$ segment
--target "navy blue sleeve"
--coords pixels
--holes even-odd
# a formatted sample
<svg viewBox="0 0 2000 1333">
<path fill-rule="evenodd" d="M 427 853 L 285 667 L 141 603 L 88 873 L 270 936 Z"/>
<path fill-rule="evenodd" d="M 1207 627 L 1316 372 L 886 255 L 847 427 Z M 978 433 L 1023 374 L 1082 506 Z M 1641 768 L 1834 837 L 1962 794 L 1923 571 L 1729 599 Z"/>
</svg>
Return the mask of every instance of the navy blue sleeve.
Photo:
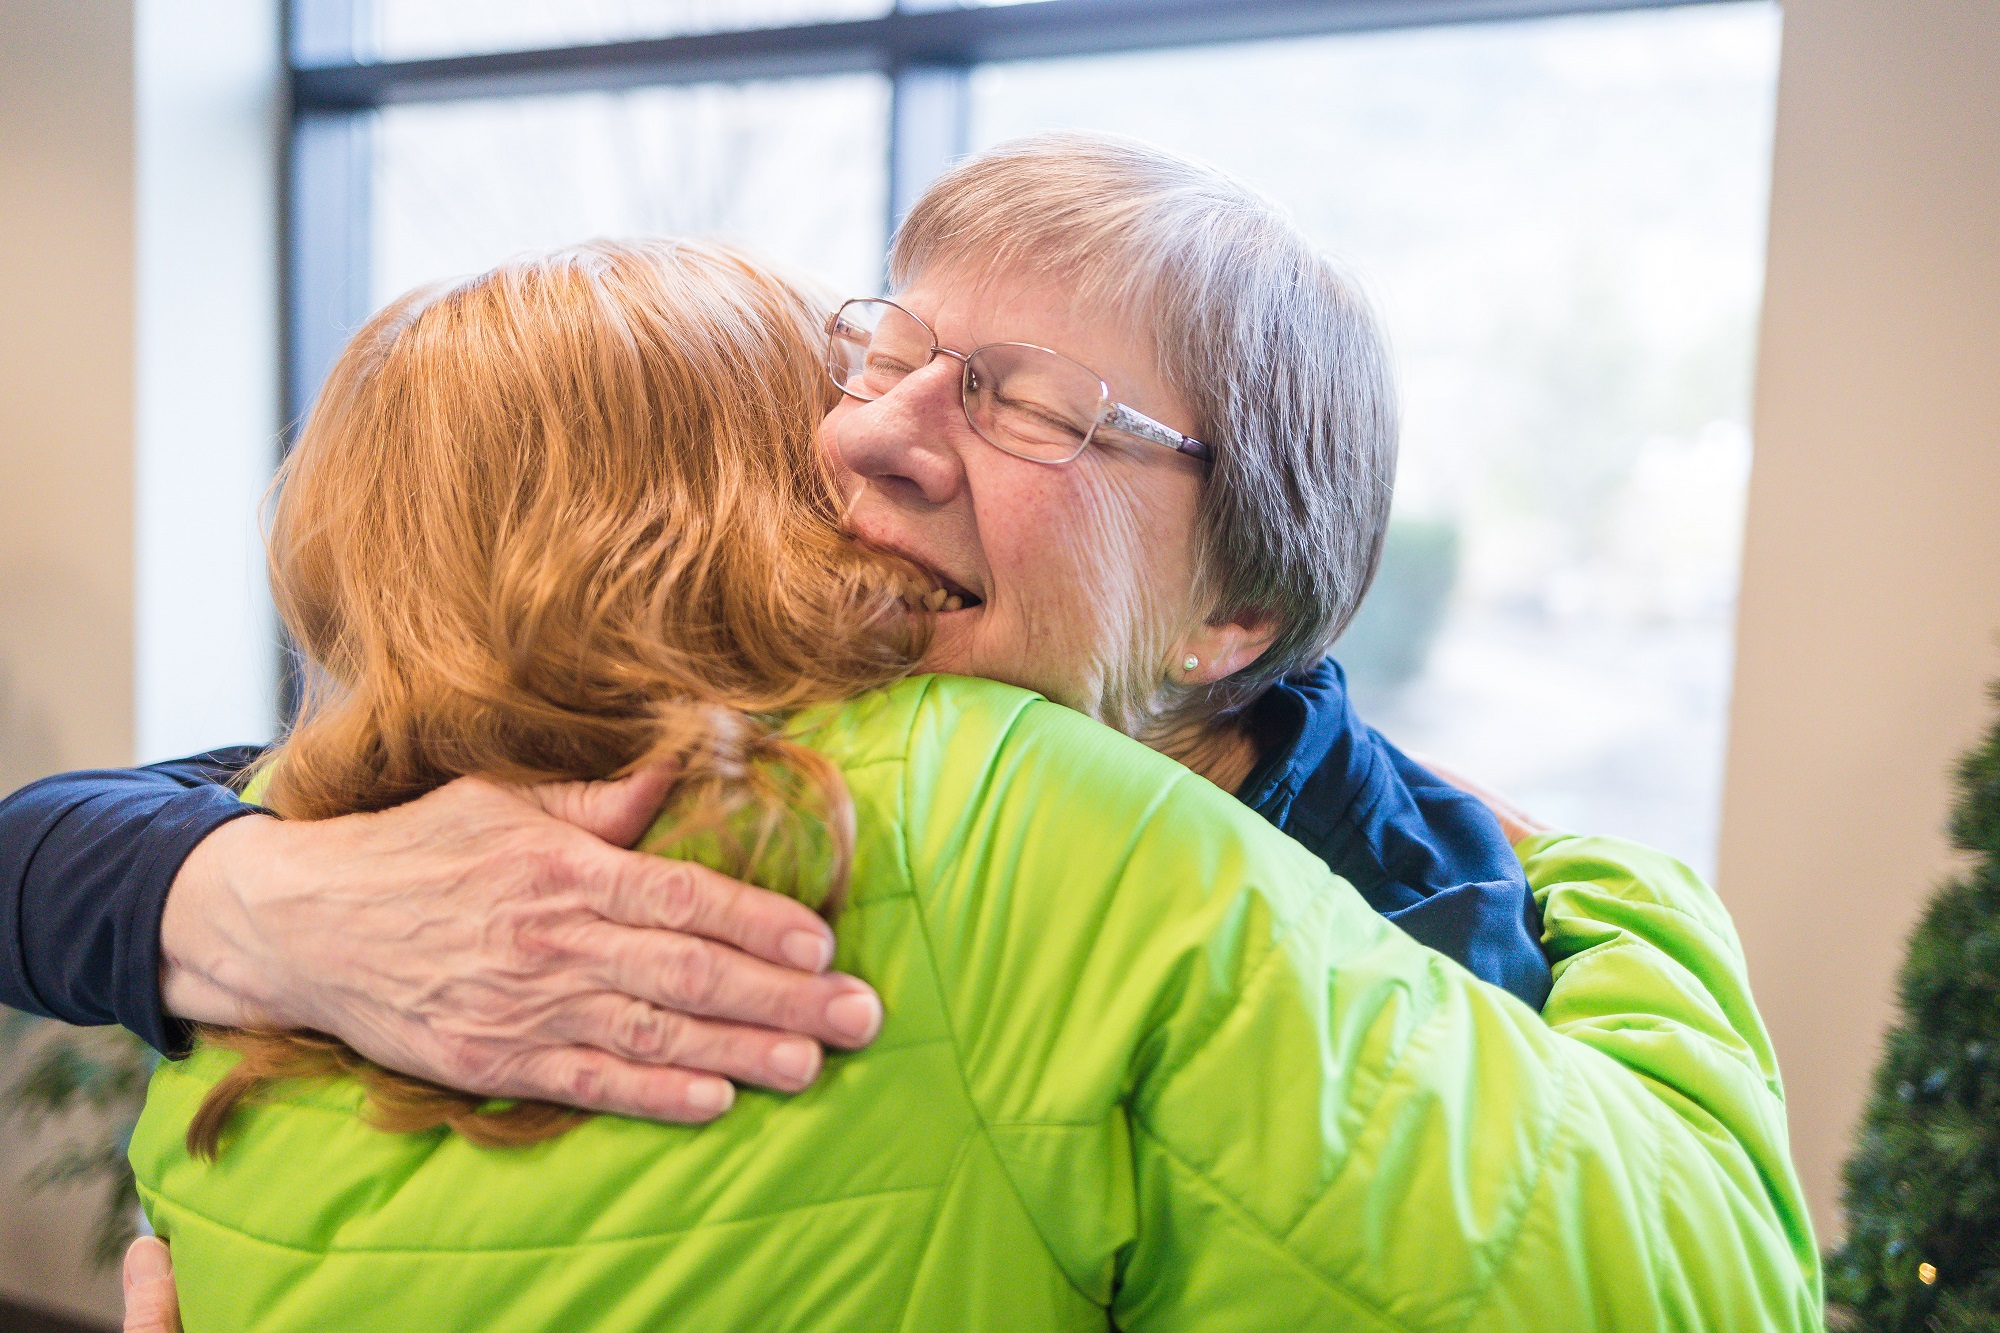
<svg viewBox="0 0 2000 1333">
<path fill-rule="evenodd" d="M 1360 719 L 1349 698 L 1343 669 L 1329 657 L 1312 669 L 1281 680 L 1254 703 L 1247 720 L 1262 753 L 1259 765 L 1237 795 L 1324 860 L 1333 871 L 1347 879 L 1372 907 L 1415 939 L 1457 961 L 1481 979 L 1503 987 L 1539 1011 L 1553 986 L 1550 966 L 1540 947 L 1541 912 L 1498 819 L 1478 799 L 1429 773 Z"/>
<path fill-rule="evenodd" d="M 1306 781 L 1282 828 L 1320 855 L 1334 871 L 1350 881 L 1369 904 L 1411 936 L 1540 1010 L 1553 984 L 1550 966 L 1540 947 L 1541 917 L 1524 872 L 1495 816 L 1478 799 L 1431 774 L 1358 719 L 1355 728 L 1336 745 L 1324 766 Z"/>
<path fill-rule="evenodd" d="M 1462 962 L 1472 973 L 1507 989 L 1539 1012 L 1552 989 L 1552 972 L 1539 944 L 1542 927 L 1540 910 L 1498 819 L 1475 797 L 1442 780 L 1371 731 L 1401 782 L 1406 800 L 1383 802 L 1392 810 L 1402 806 L 1402 817 L 1380 817 L 1379 844 L 1388 879 L 1395 884 L 1431 886 L 1418 900 L 1384 913 L 1416 939 Z"/>
<path fill-rule="evenodd" d="M 228 820 L 258 812 L 225 784 L 255 761 L 262 749 L 243 745 L 135 770 L 97 770 L 64 774 L 37 781 L 0 802 L 0 1003 L 78 1025 L 122 1024 L 165 1055 L 182 1055 L 188 1045 L 188 1026 L 165 1012 L 160 993 L 161 919 L 167 893 L 182 864 L 197 844 Z"/>
</svg>

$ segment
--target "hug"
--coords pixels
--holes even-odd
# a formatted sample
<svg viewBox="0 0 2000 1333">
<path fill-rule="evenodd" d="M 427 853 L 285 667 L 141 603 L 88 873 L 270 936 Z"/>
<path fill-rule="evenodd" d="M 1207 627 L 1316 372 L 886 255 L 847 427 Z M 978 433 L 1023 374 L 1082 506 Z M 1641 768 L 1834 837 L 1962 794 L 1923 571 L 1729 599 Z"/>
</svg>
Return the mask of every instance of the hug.
<svg viewBox="0 0 2000 1333">
<path fill-rule="evenodd" d="M 405 295 L 366 322 L 338 361 L 278 479 L 269 536 L 272 589 L 301 659 L 301 708 L 279 741 L 128 775 L 58 778 L 7 802 L 8 829 L 96 800 L 93 843 L 44 855 L 37 876 L 125 876 L 123 922 L 79 892 L 52 919 L 76 939 L 117 933 L 146 981 L 136 990 L 51 945 L 38 994 L 82 995 L 165 1050 L 130 1154 L 189 1329 L 1815 1328 L 1819 1263 L 1788 1151 L 1783 1092 L 1727 913 L 1695 874 L 1641 845 L 1547 828 L 1407 757 L 1358 718 L 1330 652 L 1374 578 L 1395 486 L 1398 410 L 1381 331 L 1361 294 L 1272 206 L 1230 177 L 1123 138 L 1056 134 L 1004 145 L 940 176 L 894 237 L 888 299 L 832 297 L 727 245 L 679 239 L 589 243 Z"/>
</svg>

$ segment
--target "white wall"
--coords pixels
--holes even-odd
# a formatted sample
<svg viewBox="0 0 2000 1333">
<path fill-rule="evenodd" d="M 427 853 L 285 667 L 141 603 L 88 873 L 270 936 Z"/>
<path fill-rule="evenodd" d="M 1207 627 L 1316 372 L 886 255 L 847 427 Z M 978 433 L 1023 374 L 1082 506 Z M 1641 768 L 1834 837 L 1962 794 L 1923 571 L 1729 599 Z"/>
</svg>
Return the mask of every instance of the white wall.
<svg viewBox="0 0 2000 1333">
<path fill-rule="evenodd" d="M 1775 1037 L 1788 1091 L 1794 1148 L 1824 1241 L 1836 1231 L 1839 1170 L 1875 1059 L 1908 926 L 1951 860 L 1944 836 L 1951 764 L 1993 718 L 1982 688 L 2000 673 L 2000 97 L 2000 4 L 1992 0 L 1786 0 L 1778 108 L 1769 254 L 1719 882 L 1743 933 L 1758 998 Z"/>
<path fill-rule="evenodd" d="M 280 136 L 285 103 L 274 0 L 205 0 L 199 5 L 143 0 L 137 6 L 137 122 L 136 754 L 143 762 L 271 736 L 274 727 L 277 646 L 255 513 L 278 456 L 279 372 L 277 357 Z"/>
<path fill-rule="evenodd" d="M 111 765 L 271 734 L 274 658 L 251 513 L 275 457 L 277 360 L 276 271 L 279 74 L 277 0 L 5 0 L 0 3 L 0 792 L 56 770 Z M 18 1179 L 34 1155 L 26 1139 L 0 1132 L 0 1296 L 87 1314 L 117 1315 L 117 1276 L 91 1270 L 85 1259 L 94 1199 L 57 1191 L 28 1197 Z"/>
</svg>

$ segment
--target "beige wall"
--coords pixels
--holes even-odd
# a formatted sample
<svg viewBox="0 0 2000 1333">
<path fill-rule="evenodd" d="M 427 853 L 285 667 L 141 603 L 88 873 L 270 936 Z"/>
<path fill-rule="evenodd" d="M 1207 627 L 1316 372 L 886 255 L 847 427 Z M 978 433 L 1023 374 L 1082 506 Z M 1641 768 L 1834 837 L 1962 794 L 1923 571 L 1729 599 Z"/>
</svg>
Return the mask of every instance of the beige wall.
<svg viewBox="0 0 2000 1333">
<path fill-rule="evenodd" d="M 135 151 L 132 114 L 134 53 L 131 0 L 9 0 L 0 6 L 0 790 L 55 769 L 129 762 L 133 749 L 133 476 Z M 0 1141 L 0 1294 L 77 1312 L 116 1313 L 116 1280 L 91 1270 L 85 1259 L 92 1201 L 66 1193 L 26 1197 L 17 1178 L 31 1142 L 9 1130 Z"/>
<path fill-rule="evenodd" d="M 1767 282 L 1719 883 L 1738 921 L 1787 1080 L 1795 1152 L 1825 1240 L 1836 1225 L 1839 1168 L 1875 1057 L 1907 928 L 1950 859 L 1943 831 L 1952 761 L 1993 718 L 1982 685 L 2000 674 L 2000 88 L 2000 5 L 1993 0 L 1788 0 L 1784 23 Z"/>
<path fill-rule="evenodd" d="M 0 787 L 57 768 L 127 762 L 132 751 L 134 266 L 132 238 L 135 222 L 132 5 L 129 0 L 10 0 L 0 7 Z"/>
</svg>

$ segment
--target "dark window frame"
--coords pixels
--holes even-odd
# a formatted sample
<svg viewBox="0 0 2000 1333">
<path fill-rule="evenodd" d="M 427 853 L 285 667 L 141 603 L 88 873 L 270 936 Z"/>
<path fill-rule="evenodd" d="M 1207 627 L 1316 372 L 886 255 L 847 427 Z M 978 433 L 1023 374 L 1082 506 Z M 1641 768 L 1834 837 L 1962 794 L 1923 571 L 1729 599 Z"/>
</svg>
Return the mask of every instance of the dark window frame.
<svg viewBox="0 0 2000 1333">
<path fill-rule="evenodd" d="M 1163 50 L 1213 44 L 1726 3 L 1730 0 L 1038 0 L 1017 4 L 963 7 L 960 0 L 895 0 L 880 17 L 568 46 L 395 61 L 376 61 L 361 41 L 378 0 L 286 0 L 286 36 L 291 92 L 283 219 L 283 449 L 287 447 L 346 338 L 371 314 L 373 112 L 400 103 L 613 90 L 703 82 L 875 72 L 891 80 L 886 201 L 890 233 L 930 180 L 968 149 L 971 71 L 980 63 Z M 289 720 L 298 700 L 297 659 L 288 646 L 280 655 L 280 707 Z"/>
<path fill-rule="evenodd" d="M 295 427 L 340 347 L 371 310 L 372 112 L 396 103 L 623 89 L 700 82 L 874 72 L 891 79 L 887 206 L 891 231 L 933 176 L 966 150 L 969 131 L 969 75 L 979 63 L 1158 50 L 1222 43 L 1676 7 L 1728 0 L 1040 0 L 1014 5 L 960 7 L 956 0 L 899 0 L 880 17 L 538 49 L 378 62 L 357 41 L 374 0 L 288 0 L 291 118 L 285 213 L 285 414 Z"/>
</svg>

